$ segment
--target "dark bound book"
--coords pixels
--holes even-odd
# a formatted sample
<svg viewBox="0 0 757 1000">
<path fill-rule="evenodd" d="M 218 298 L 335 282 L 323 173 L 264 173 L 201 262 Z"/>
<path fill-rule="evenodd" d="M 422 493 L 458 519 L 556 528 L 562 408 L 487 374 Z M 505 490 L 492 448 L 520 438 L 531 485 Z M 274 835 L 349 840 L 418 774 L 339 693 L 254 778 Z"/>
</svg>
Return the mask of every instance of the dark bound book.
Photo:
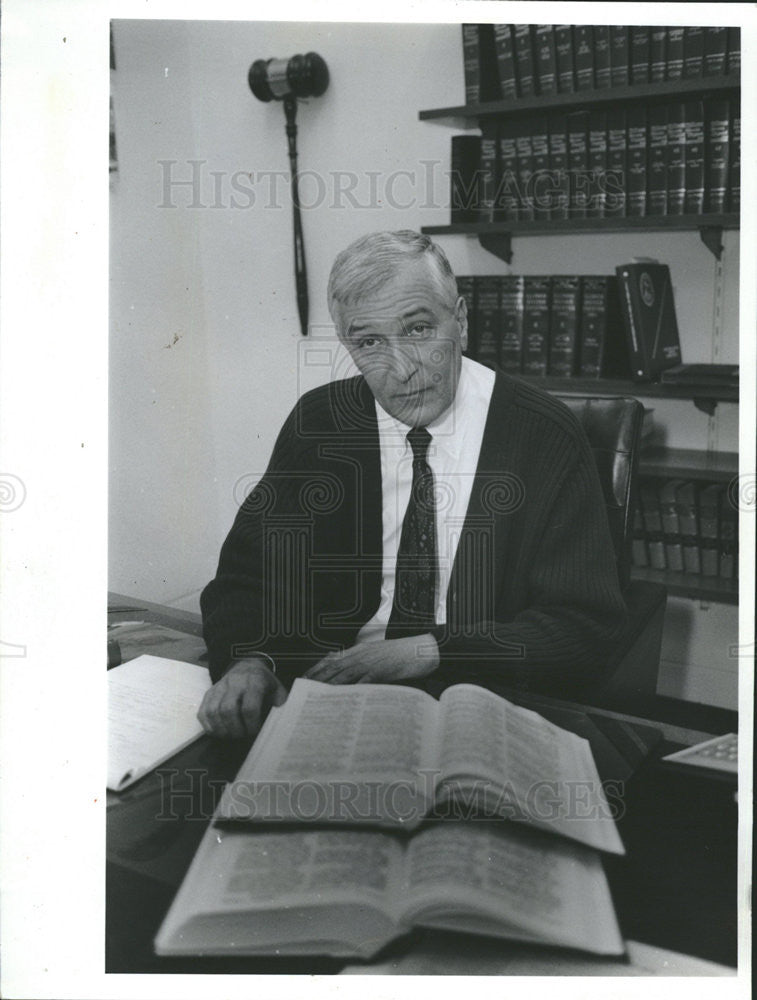
<svg viewBox="0 0 757 1000">
<path fill-rule="evenodd" d="M 479 24 L 478 28 L 479 40 L 480 91 L 481 102 L 494 101 L 502 97 L 499 74 L 497 50 L 495 41 L 494 24 Z"/>
<path fill-rule="evenodd" d="M 535 28 L 534 39 L 536 49 L 537 73 L 540 94 L 545 95 L 558 93 L 556 55 L 553 25 L 543 25 L 537 24 Z"/>
<path fill-rule="evenodd" d="M 495 206 L 496 188 L 498 176 L 498 136 L 496 123 L 486 120 L 482 125 L 480 171 L 480 203 L 479 222 L 493 222 L 495 218 Z"/>
<path fill-rule="evenodd" d="M 649 61 L 650 65 L 649 74 L 649 78 L 651 82 L 663 82 L 666 78 L 666 64 L 667 30 L 666 26 L 653 26 L 650 30 L 650 54 Z"/>
<path fill-rule="evenodd" d="M 682 542 L 677 502 L 677 490 L 684 483 L 680 478 L 661 481 L 659 485 L 659 504 L 666 558 L 667 569 L 679 572 L 683 571 L 683 563 Z"/>
<path fill-rule="evenodd" d="M 694 101 L 685 103 L 685 186 L 684 213 L 689 214 L 702 214 L 704 207 L 704 175 L 705 167 L 704 144 L 704 116 L 703 101 Z"/>
<path fill-rule="evenodd" d="M 514 99 L 518 97 L 514 45 L 512 34 L 512 26 L 508 24 L 495 24 L 493 27 L 500 89 L 502 98 L 507 99 Z"/>
<path fill-rule="evenodd" d="M 627 145 L 626 112 L 623 108 L 613 107 L 607 111 L 608 138 L 607 171 L 605 178 L 605 217 L 622 217 L 626 216 L 627 166 Z"/>
<path fill-rule="evenodd" d="M 727 43 L 728 29 L 723 26 L 720 27 L 705 27 L 704 32 L 704 57 L 703 68 L 705 76 L 712 76 L 721 75 L 725 72 L 726 66 Z"/>
<path fill-rule="evenodd" d="M 719 529 L 718 518 L 719 496 L 723 488 L 720 484 L 711 483 L 701 487 L 698 492 L 697 499 L 701 549 L 702 575 L 710 577 L 717 577 L 719 568 L 719 554 L 718 533 Z"/>
<path fill-rule="evenodd" d="M 666 80 L 680 80 L 683 76 L 684 50 L 684 27 L 670 26 L 667 30 L 666 61 Z"/>
<path fill-rule="evenodd" d="M 517 126 L 512 119 L 501 122 L 499 129 L 499 152 L 497 188 L 495 198 L 495 220 L 500 221 L 513 221 L 519 219 L 520 185 L 519 179 L 516 142 Z"/>
<path fill-rule="evenodd" d="M 602 218 L 605 214 L 607 163 L 607 113 L 603 111 L 591 111 L 589 119 L 589 166 L 591 181 L 589 201 L 587 208 L 588 217 Z"/>
<path fill-rule="evenodd" d="M 526 276 L 524 280 L 524 323 L 523 372 L 530 375 L 546 376 L 548 363 L 550 306 L 550 291 L 551 279 L 547 276 Z"/>
<path fill-rule="evenodd" d="M 606 25 L 593 25 L 594 54 L 594 74 L 595 88 L 600 89 L 610 88 L 611 82 L 610 27 Z"/>
<path fill-rule="evenodd" d="M 691 482 L 681 482 L 676 491 L 676 496 L 683 557 L 683 564 L 684 572 L 697 575 L 701 573 L 701 561 L 696 483 Z"/>
<path fill-rule="evenodd" d="M 634 515 L 632 541 L 632 565 L 639 567 L 645 567 L 649 565 L 649 558 L 641 510 L 637 508 Z"/>
<path fill-rule="evenodd" d="M 713 99 L 705 102 L 705 211 L 712 213 L 723 213 L 727 211 L 727 192 L 729 165 L 729 141 L 730 107 L 727 99 Z"/>
<path fill-rule="evenodd" d="M 464 299 L 466 304 L 467 326 L 467 346 L 463 353 L 467 357 L 476 358 L 477 342 L 475 324 L 476 302 L 476 276 L 456 276 L 458 295 Z"/>
<path fill-rule="evenodd" d="M 479 221 L 480 203 L 480 178 L 481 136 L 459 135 L 451 138 L 451 169 L 450 173 L 451 193 L 451 223 L 475 222 Z"/>
<path fill-rule="evenodd" d="M 592 25 L 573 25 L 573 42 L 576 89 L 580 91 L 590 90 L 594 88 L 594 54 Z"/>
<path fill-rule="evenodd" d="M 476 360 L 485 365 L 492 367 L 499 366 L 499 347 L 501 335 L 500 308 L 500 278 L 496 276 L 478 276 L 476 284 Z"/>
<path fill-rule="evenodd" d="M 519 96 L 524 97 L 537 95 L 535 52 L 534 51 L 532 25 L 514 25 L 514 44 L 519 92 Z"/>
<path fill-rule="evenodd" d="M 549 168 L 552 185 L 552 194 L 550 212 L 550 219 L 568 219 L 569 193 L 567 131 L 567 118 L 565 114 L 557 113 L 550 116 L 548 120 L 549 146 Z"/>
<path fill-rule="evenodd" d="M 689 26 L 684 28 L 683 78 L 695 78 L 703 75 L 704 44 L 704 28 L 700 26 Z"/>
<path fill-rule="evenodd" d="M 550 218 L 552 196 L 553 195 L 551 179 L 549 172 L 549 149 L 547 120 L 545 116 L 539 116 L 530 120 L 532 156 L 532 169 L 531 192 L 534 209 L 534 218 L 545 220 Z"/>
<path fill-rule="evenodd" d="M 621 311 L 629 350 L 632 378 L 637 381 L 655 381 L 664 369 L 679 364 L 681 360 L 679 336 L 669 268 L 666 264 L 637 262 L 623 265 L 616 268 L 619 284 Z"/>
<path fill-rule="evenodd" d="M 578 111 L 567 115 L 569 191 L 569 218 L 586 218 L 589 198 L 590 179 L 588 157 L 588 139 L 589 111 Z"/>
<path fill-rule="evenodd" d="M 619 314 L 617 291 L 617 278 L 613 275 L 581 276 L 581 289 L 579 335 L 579 373 L 581 377 L 594 378 L 629 378 L 628 354 Z"/>
<path fill-rule="evenodd" d="M 668 107 L 668 215 L 683 215 L 685 199 L 685 169 L 686 165 L 685 126 L 685 109 L 684 104 L 679 102 Z"/>
<path fill-rule="evenodd" d="M 727 44 L 726 67 L 728 74 L 734 74 L 740 72 L 741 62 L 740 27 L 736 26 L 732 26 L 727 29 Z"/>
<path fill-rule="evenodd" d="M 479 54 L 479 43 L 478 24 L 462 24 L 463 56 L 464 66 L 465 104 L 479 104 L 481 99 L 481 85 Z"/>
<path fill-rule="evenodd" d="M 647 175 L 648 197 L 648 214 L 654 216 L 661 216 L 667 213 L 668 164 L 667 157 L 668 108 L 662 105 L 653 105 L 648 111 L 648 166 Z"/>
<path fill-rule="evenodd" d="M 558 89 L 560 93 L 572 93 L 575 88 L 574 59 L 572 29 L 572 25 L 555 25 L 554 28 Z"/>
<path fill-rule="evenodd" d="M 630 49 L 629 26 L 619 25 L 610 25 L 610 34 L 611 82 L 613 87 L 627 86 L 630 81 Z"/>
<path fill-rule="evenodd" d="M 500 367 L 506 372 L 513 374 L 522 373 L 523 363 L 524 284 L 524 277 L 515 275 L 500 277 L 501 305 L 501 322 Z"/>
<path fill-rule="evenodd" d="M 659 491 L 658 484 L 655 480 L 645 479 L 640 482 L 640 496 L 642 515 L 647 542 L 650 567 L 657 569 L 666 569 L 667 566 L 659 502 Z"/>
<path fill-rule="evenodd" d="M 531 134 L 531 126 L 528 120 L 521 120 L 518 124 L 516 130 L 516 138 L 518 185 L 518 216 L 519 220 L 534 220 L 533 190 L 533 156 Z"/>
<path fill-rule="evenodd" d="M 644 528 L 648 535 L 662 535 L 662 523 L 659 499 L 659 488 L 656 480 L 644 478 L 640 482 L 640 497 Z"/>
<path fill-rule="evenodd" d="M 628 173 L 627 196 L 627 215 L 632 216 L 646 216 L 647 186 L 647 117 L 646 108 L 642 105 L 631 105 L 627 112 L 627 169 Z"/>
<path fill-rule="evenodd" d="M 650 65 L 651 31 L 650 27 L 633 25 L 631 29 L 630 51 L 631 55 L 631 83 L 640 84 L 649 82 L 650 76 Z"/>
<path fill-rule="evenodd" d="M 549 343 L 548 374 L 552 376 L 565 377 L 572 377 L 576 371 L 577 343 L 581 284 L 579 276 L 552 276 Z"/>
<path fill-rule="evenodd" d="M 719 496 L 719 544 L 720 548 L 719 569 L 719 576 L 723 579 L 734 579 L 738 574 L 738 563 L 737 559 L 738 547 L 738 513 L 731 500 L 728 489 L 723 489 Z"/>
<path fill-rule="evenodd" d="M 741 127 L 740 100 L 734 99 L 731 104 L 730 153 L 729 180 L 729 212 L 740 212 L 740 139 Z"/>
</svg>

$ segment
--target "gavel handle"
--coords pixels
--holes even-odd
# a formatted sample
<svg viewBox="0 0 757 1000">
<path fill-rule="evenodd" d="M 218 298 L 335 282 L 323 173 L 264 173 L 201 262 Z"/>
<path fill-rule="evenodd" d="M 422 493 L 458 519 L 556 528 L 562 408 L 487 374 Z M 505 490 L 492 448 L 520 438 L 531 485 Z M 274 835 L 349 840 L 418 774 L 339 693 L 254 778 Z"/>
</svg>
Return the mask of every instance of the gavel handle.
<svg viewBox="0 0 757 1000">
<path fill-rule="evenodd" d="M 290 165 L 291 183 L 291 193 L 293 209 L 294 256 L 296 296 L 302 336 L 307 336 L 308 329 L 309 305 L 307 283 L 307 275 L 299 194 L 297 162 L 297 154 L 296 98 L 289 96 L 283 100 L 286 117 L 286 130 Z"/>
</svg>

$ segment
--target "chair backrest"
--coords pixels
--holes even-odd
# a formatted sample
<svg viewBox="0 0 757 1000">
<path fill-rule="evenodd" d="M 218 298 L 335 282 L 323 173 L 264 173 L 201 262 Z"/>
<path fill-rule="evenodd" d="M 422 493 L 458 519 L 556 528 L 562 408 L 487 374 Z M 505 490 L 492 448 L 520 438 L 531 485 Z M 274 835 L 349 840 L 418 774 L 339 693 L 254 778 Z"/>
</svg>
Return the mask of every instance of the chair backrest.
<svg viewBox="0 0 757 1000">
<path fill-rule="evenodd" d="M 610 531 L 615 549 L 621 586 L 625 588 L 630 578 L 630 556 L 636 488 L 636 479 L 644 408 L 638 400 L 630 397 L 572 396 L 557 396 L 571 409 L 582 425 L 594 454 L 607 508 Z"/>
</svg>

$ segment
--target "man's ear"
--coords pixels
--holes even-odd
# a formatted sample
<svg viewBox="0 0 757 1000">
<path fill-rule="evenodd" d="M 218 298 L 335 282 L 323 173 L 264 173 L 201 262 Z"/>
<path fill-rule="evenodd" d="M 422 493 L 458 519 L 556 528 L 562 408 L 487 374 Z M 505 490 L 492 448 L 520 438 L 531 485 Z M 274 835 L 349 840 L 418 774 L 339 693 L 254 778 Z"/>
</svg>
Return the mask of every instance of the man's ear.
<svg viewBox="0 0 757 1000">
<path fill-rule="evenodd" d="M 463 351 L 467 350 L 468 344 L 468 329 L 467 306 L 466 300 L 463 296 L 459 296 L 455 306 L 455 316 L 460 328 L 460 341 Z"/>
</svg>

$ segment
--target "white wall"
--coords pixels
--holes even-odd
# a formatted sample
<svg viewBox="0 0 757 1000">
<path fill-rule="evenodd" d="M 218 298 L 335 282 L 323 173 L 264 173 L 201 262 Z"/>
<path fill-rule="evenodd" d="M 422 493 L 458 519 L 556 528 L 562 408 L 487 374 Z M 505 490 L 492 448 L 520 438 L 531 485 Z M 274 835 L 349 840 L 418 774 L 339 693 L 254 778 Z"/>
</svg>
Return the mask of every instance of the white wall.
<svg viewBox="0 0 757 1000">
<path fill-rule="evenodd" d="M 115 591 L 195 609 L 199 591 L 214 572 L 218 551 L 241 497 L 265 467 L 279 426 L 302 390 L 350 371 L 335 345 L 323 292 L 335 253 L 364 231 L 448 222 L 449 127 L 418 121 L 418 109 L 463 103 L 463 83 L 459 25 L 116 21 L 113 27 L 117 65 L 113 82 L 119 165 L 111 192 L 110 587 Z M 652 255 L 670 263 L 685 361 L 711 361 L 714 259 L 694 234 L 631 233 L 515 240 L 511 268 L 482 250 L 474 239 L 447 237 L 440 239 L 457 273 L 607 273 L 633 255 Z M 298 114 L 304 228 L 309 273 L 311 338 L 300 337 L 292 272 L 291 207 L 286 183 L 260 174 L 288 171 L 283 107 L 255 100 L 245 78 L 254 58 L 286 57 L 312 49 L 327 61 L 332 79 L 325 95 L 301 104 Z M 727 451 L 738 447 L 737 407 L 720 405 L 714 419 L 698 412 L 691 403 L 654 400 L 655 422 L 669 445 L 702 448 L 709 439 Z M 738 236 L 725 233 L 725 329 L 718 360 L 737 361 Z M 723 609 L 722 646 L 731 643 L 732 609 Z M 195 178 L 199 189 L 169 183 Z"/>
</svg>

